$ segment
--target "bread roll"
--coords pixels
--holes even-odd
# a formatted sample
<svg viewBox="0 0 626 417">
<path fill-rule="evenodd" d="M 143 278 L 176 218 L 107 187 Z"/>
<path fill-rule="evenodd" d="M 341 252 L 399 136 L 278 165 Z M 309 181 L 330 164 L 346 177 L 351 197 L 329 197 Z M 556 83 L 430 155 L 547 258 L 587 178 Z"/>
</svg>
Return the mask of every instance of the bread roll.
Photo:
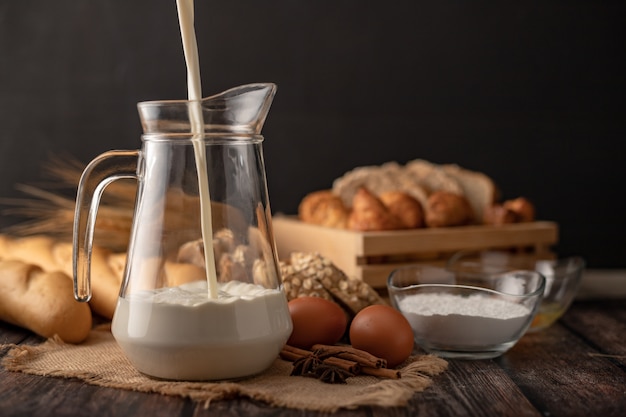
<svg viewBox="0 0 626 417">
<path fill-rule="evenodd" d="M 483 215 L 483 223 L 489 225 L 499 225 L 515 223 L 519 220 L 516 213 L 506 208 L 501 204 L 494 204 L 484 210 Z"/>
<path fill-rule="evenodd" d="M 72 243 L 60 242 L 52 238 L 44 236 L 33 236 L 18 238 L 0 234 L 0 260 L 16 260 L 38 266 L 47 272 L 61 271 L 68 277 L 71 284 L 73 275 L 72 256 Z M 117 302 L 122 276 L 120 272 L 118 255 L 112 253 L 106 249 L 94 246 L 92 251 L 91 270 L 92 298 L 89 302 L 94 312 L 105 318 L 112 319 Z"/>
<path fill-rule="evenodd" d="M 436 191 L 444 191 L 459 195 L 463 195 L 463 188 L 457 179 L 452 175 L 445 171 L 441 165 L 432 163 L 422 159 L 416 159 L 406 163 L 404 170 L 406 176 L 410 178 L 415 182 L 425 188 L 429 194 Z"/>
<path fill-rule="evenodd" d="M 432 194 L 429 198 L 425 209 L 426 223 L 428 227 L 443 227 L 467 225 L 473 222 L 474 216 L 470 205 L 467 199 L 463 196 L 448 192 L 443 191 L 439 191 Z"/>
<path fill-rule="evenodd" d="M 71 279 L 65 274 L 61 272 L 44 272 L 40 267 L 19 261 L 0 261 L 0 319 L 28 329 L 46 338 L 58 335 L 63 341 L 71 343 L 79 343 L 86 339 L 92 326 L 92 316 L 89 306 L 74 299 Z"/>
<path fill-rule="evenodd" d="M 349 212 L 342 200 L 339 196 L 334 194 L 329 190 L 321 190 L 309 194 L 304 197 L 299 205 L 298 210 L 299 217 L 303 222 L 308 223 L 337 228 L 346 228 L 348 219 Z"/>
<path fill-rule="evenodd" d="M 530 222 L 534 221 L 535 217 L 535 209 L 533 204 L 527 199 L 523 197 L 519 197 L 514 199 L 505 201 L 502 206 L 509 210 L 510 210 L 516 214 L 518 222 Z"/>
<path fill-rule="evenodd" d="M 397 217 L 403 224 L 405 228 L 420 228 L 424 226 L 424 213 L 421 203 L 415 198 L 405 192 L 397 191 L 389 191 L 381 194 L 379 197 L 390 213 Z"/>
<path fill-rule="evenodd" d="M 395 230 L 405 228 L 400 219 L 392 214 L 378 197 L 373 194 L 365 187 L 361 187 L 354 196 L 352 208 L 348 221 L 348 228 L 353 230 L 364 231 L 374 231 Z"/>
<path fill-rule="evenodd" d="M 532 222 L 535 218 L 535 211 L 534 206 L 530 201 L 523 197 L 519 197 L 514 199 L 508 200 L 501 204 L 495 204 L 488 208 L 484 212 L 483 219 L 485 224 L 489 224 L 498 225 L 511 223 Z"/>
</svg>

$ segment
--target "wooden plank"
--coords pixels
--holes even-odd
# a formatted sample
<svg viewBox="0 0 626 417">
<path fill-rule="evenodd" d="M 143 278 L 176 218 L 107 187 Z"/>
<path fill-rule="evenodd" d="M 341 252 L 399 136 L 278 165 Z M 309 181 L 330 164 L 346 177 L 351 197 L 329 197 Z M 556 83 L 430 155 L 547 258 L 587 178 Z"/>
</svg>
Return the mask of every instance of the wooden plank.
<svg viewBox="0 0 626 417">
<path fill-rule="evenodd" d="M 598 353 L 592 353 L 590 358 L 605 357 L 626 366 L 626 300 L 582 301 L 577 301 L 574 305 L 561 320 L 563 324 L 586 340 L 591 345 L 597 348 Z"/>
<path fill-rule="evenodd" d="M 350 410 L 342 410 L 335 413 L 325 413 L 307 410 L 303 410 L 273 407 L 261 402 L 256 401 L 245 398 L 236 398 L 228 401 L 219 401 L 211 403 L 209 408 L 204 407 L 201 403 L 197 405 L 192 417 L 241 417 L 245 416 L 256 417 L 364 417 L 366 416 L 375 417 L 381 414 L 372 413 L 369 408 L 361 408 Z M 396 417 L 403 416 L 407 417 L 411 416 L 410 410 L 404 408 L 392 409 L 386 408 L 388 414 L 383 414 L 380 416 Z M 324 401 L 321 397 L 319 401 Z"/>
<path fill-rule="evenodd" d="M 62 416 L 83 417 L 124 415 L 166 417 L 172 417 L 181 416 L 185 407 L 185 401 L 179 398 L 122 390 L 98 387 L 93 385 L 89 385 L 77 380 L 35 376 L 16 372 L 9 372 L 3 369 L 0 372 L 0 414 L 4 417 L 43 416 Z"/>
<path fill-rule="evenodd" d="M 30 336 L 30 332 L 26 331 L 26 330 L 0 320 L 0 345 L 7 344 L 18 344 L 23 342 Z M 0 349 L 0 356 L 5 353 Z"/>
<path fill-rule="evenodd" d="M 601 357 L 594 357 L 589 354 L 600 353 L 558 323 L 543 331 L 525 335 L 514 347 L 497 361 L 540 412 L 544 415 L 578 417 L 589 416 L 622 417 L 626 408 L 626 372 L 609 359 Z"/>
<path fill-rule="evenodd" d="M 444 417 L 467 416 L 485 417 L 494 416 L 525 416 L 532 417 L 541 415 L 529 402 L 507 374 L 492 360 L 469 361 L 459 360 L 449 360 L 449 367 L 447 371 L 435 378 L 435 383 L 424 392 L 414 406 L 416 411 L 413 415 L 417 415 L 425 417 Z"/>
</svg>

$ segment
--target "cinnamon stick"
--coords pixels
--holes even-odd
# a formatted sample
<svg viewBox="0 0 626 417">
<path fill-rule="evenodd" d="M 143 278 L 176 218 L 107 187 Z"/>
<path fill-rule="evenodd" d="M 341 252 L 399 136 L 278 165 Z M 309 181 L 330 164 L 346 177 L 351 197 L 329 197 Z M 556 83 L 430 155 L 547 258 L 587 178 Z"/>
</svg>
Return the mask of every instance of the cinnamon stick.
<svg viewBox="0 0 626 417">
<path fill-rule="evenodd" d="M 374 356 L 368 352 L 345 345 L 329 345 L 317 344 L 312 346 L 312 350 L 317 352 L 321 355 L 330 354 L 337 357 L 357 362 L 362 366 L 365 366 L 375 368 L 386 368 L 387 364 L 385 359 Z"/>
<path fill-rule="evenodd" d="M 332 365 L 356 375 L 360 373 L 361 369 L 360 365 L 357 362 L 336 357 L 331 356 L 323 360 L 323 362 L 329 365 Z"/>
<path fill-rule="evenodd" d="M 301 357 L 306 356 L 312 353 L 311 351 L 299 348 L 289 345 L 285 344 L 282 349 L 283 352 L 299 355 Z"/>
<path fill-rule="evenodd" d="M 283 359 L 289 361 L 293 362 L 303 357 L 305 357 L 304 356 L 294 352 L 288 350 L 282 349 L 279 356 Z"/>
<path fill-rule="evenodd" d="M 337 357 L 331 356 L 322 360 L 322 362 L 329 364 L 354 374 L 359 374 L 361 366 L 355 361 L 345 359 Z M 294 361 L 315 354 L 314 352 L 288 345 L 284 345 L 280 353 L 280 357 L 286 360 Z"/>
<path fill-rule="evenodd" d="M 401 379 L 401 374 L 400 370 L 386 368 L 387 364 L 383 358 L 379 358 L 367 352 L 348 346 L 323 345 L 317 344 L 312 347 L 314 351 L 303 349 L 288 345 L 284 345 L 280 353 L 280 357 L 286 360 L 293 361 L 303 358 L 316 355 L 322 357 L 327 356 L 323 362 L 349 372 L 355 375 L 361 374 L 390 379 Z"/>
</svg>

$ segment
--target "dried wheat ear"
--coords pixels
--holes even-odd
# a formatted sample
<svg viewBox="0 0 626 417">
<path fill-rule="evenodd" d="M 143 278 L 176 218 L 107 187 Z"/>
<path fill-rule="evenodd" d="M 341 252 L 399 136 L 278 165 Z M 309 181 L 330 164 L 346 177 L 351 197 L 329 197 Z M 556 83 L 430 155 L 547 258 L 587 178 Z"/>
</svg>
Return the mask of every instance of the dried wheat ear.
<svg viewBox="0 0 626 417">
<path fill-rule="evenodd" d="M 83 171 L 86 165 L 71 156 L 53 156 L 42 168 L 42 177 L 46 179 L 34 184 L 18 184 L 14 187 L 23 194 L 23 198 L 0 198 L 0 204 L 3 205 L 2 214 L 9 216 L 20 218 L 19 222 L 5 228 L 4 233 L 19 236 L 46 235 L 64 241 L 71 241 L 73 228 L 76 189 Z M 99 245 L 114 251 L 125 251 L 130 232 L 135 201 L 136 185 L 134 181 L 120 180 L 109 185 L 105 190 L 99 207 L 96 228 L 96 238 Z"/>
</svg>

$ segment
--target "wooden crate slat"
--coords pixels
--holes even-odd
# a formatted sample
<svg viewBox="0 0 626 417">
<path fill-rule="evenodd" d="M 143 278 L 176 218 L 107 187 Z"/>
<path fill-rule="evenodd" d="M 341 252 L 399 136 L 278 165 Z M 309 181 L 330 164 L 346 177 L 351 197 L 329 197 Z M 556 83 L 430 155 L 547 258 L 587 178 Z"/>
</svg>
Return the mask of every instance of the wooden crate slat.
<svg viewBox="0 0 626 417">
<path fill-rule="evenodd" d="M 287 259 L 290 253 L 295 251 L 304 252 L 317 252 L 332 260 L 335 265 L 350 276 L 358 275 L 355 253 L 363 252 L 360 248 L 362 241 L 360 236 L 350 231 L 316 226 L 285 217 L 280 216 L 273 219 L 273 227 L 279 259 Z"/>
<path fill-rule="evenodd" d="M 544 257 L 552 257 L 551 247 L 558 242 L 558 228 L 556 222 L 542 221 L 495 226 L 484 225 L 429 229 L 375 232 L 361 232 L 324 227 L 300 222 L 296 217 L 280 215 L 273 218 L 273 225 L 279 258 L 286 259 L 291 252 L 318 252 L 331 260 L 350 277 L 361 279 L 374 287 L 381 288 L 385 286 L 387 276 L 394 268 L 411 263 L 424 263 L 432 265 L 443 265 L 452 254 L 461 250 L 502 249 L 514 249 Z"/>
<path fill-rule="evenodd" d="M 533 246 L 537 244 L 555 244 L 557 239 L 557 230 L 555 224 L 551 222 L 533 222 L 496 226 L 472 226 L 426 229 L 406 230 L 390 232 L 371 232 L 362 234 L 363 243 L 361 255 L 369 256 L 402 253 L 437 251 L 451 251 L 501 247 Z"/>
</svg>

